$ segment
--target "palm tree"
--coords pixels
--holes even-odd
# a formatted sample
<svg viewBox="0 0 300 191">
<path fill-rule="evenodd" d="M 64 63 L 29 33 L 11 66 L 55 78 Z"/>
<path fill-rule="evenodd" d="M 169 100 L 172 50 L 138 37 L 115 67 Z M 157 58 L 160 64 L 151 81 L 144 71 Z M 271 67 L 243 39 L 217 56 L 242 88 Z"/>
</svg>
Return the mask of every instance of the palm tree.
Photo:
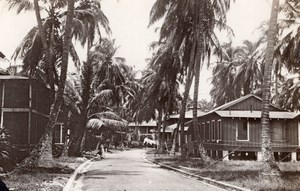
<svg viewBox="0 0 300 191">
<path fill-rule="evenodd" d="M 233 82 L 234 80 L 236 69 L 231 62 L 230 64 L 217 63 L 217 64 L 214 68 L 212 74 L 213 72 L 212 82 L 213 86 L 211 90 L 210 89 L 210 94 L 214 103 L 215 106 L 219 106 L 224 104 L 237 98 L 241 96 L 240 88 L 238 88 L 234 89 L 235 85 Z"/>
<path fill-rule="evenodd" d="M 86 131 L 86 127 L 89 117 L 95 113 L 107 112 L 108 111 L 113 111 L 117 114 L 121 112 L 120 108 L 125 104 L 125 99 L 129 99 L 134 94 L 131 88 L 126 85 L 126 80 L 125 76 L 130 68 L 125 63 L 125 59 L 115 56 L 117 49 L 114 44 L 115 41 L 104 38 L 99 43 L 92 47 L 86 63 L 84 63 L 81 76 L 81 85 L 82 89 L 80 93 L 82 97 L 81 113 L 80 117 L 81 121 L 80 126 L 76 132 L 74 144 L 71 146 L 73 155 L 79 155 L 85 142 L 85 138 L 84 134 Z M 101 121 L 103 121 L 102 117 Z"/>
<path fill-rule="evenodd" d="M 294 78 L 288 77 L 290 78 L 284 79 L 280 74 L 281 68 L 285 67 L 289 73 L 290 76 L 299 76 L 300 71 L 299 62 L 300 58 L 298 53 L 300 49 L 298 45 L 300 41 L 300 29 L 299 25 L 297 21 L 299 18 L 300 5 L 298 1 L 293 0 L 289 0 L 284 3 L 282 7 L 281 11 L 285 16 L 285 18 L 280 20 L 279 21 L 278 27 L 280 31 L 277 44 L 274 55 L 276 62 L 274 73 L 281 78 L 279 79 L 282 81 L 281 88 L 282 91 L 276 94 L 277 102 L 280 106 L 286 109 L 290 110 L 295 111 L 299 110 L 299 104 L 297 98 L 298 90 L 297 90 L 299 77 Z"/>
<path fill-rule="evenodd" d="M 24 58 L 23 73 L 24 74 L 28 72 L 28 75 L 42 80 L 46 84 L 53 83 L 49 85 L 52 87 L 52 97 L 54 97 L 54 84 L 59 85 L 59 72 L 57 71 L 61 64 L 62 59 L 63 37 L 64 28 L 62 27 L 65 20 L 66 12 L 60 9 L 66 5 L 66 1 L 50 1 L 49 10 L 45 4 L 43 8 L 47 10 L 48 15 L 41 24 L 44 30 L 38 30 L 36 26 L 30 31 L 16 50 L 13 57 L 16 58 Z M 92 44 L 93 44 L 95 37 L 101 37 L 100 28 L 99 24 L 104 28 L 107 33 L 110 33 L 110 29 L 108 25 L 108 20 L 101 10 L 100 2 L 91 0 L 84 0 L 75 8 L 74 13 L 72 36 L 75 40 L 79 40 L 83 46 L 88 43 L 88 52 Z M 44 61 L 47 57 L 46 53 L 44 57 L 41 51 L 42 44 L 39 31 L 44 31 L 45 34 L 48 40 L 46 45 L 49 47 L 51 59 L 51 65 Z M 20 2 L 21 1 L 10 0 L 10 8 L 17 7 L 19 11 L 30 9 L 31 7 L 30 1 Z M 70 50 L 70 54 L 76 67 L 77 67 L 79 71 L 80 61 L 73 44 L 71 42 Z M 37 4 L 37 9 L 39 9 Z"/>
<path fill-rule="evenodd" d="M 248 94 L 253 93 L 261 86 L 262 78 L 261 65 L 260 63 L 264 55 L 263 54 L 260 50 L 259 48 L 262 42 L 262 40 L 258 40 L 258 41 L 254 43 L 248 40 L 246 40 L 242 43 L 245 45 L 241 47 L 237 47 L 238 52 L 237 53 L 240 58 L 239 63 L 237 67 L 237 71 L 234 78 L 234 82 L 233 83 L 238 87 L 242 87 L 243 91 L 243 95 L 247 95 Z"/>
<path fill-rule="evenodd" d="M 266 59 L 264 69 L 263 88 L 262 105 L 262 109 L 261 124 L 262 128 L 261 132 L 262 140 L 262 151 L 264 166 L 262 173 L 263 177 L 265 176 L 278 175 L 280 174 L 280 170 L 275 162 L 272 152 L 271 143 L 271 130 L 269 120 L 270 93 L 271 79 L 271 75 L 273 56 L 274 52 L 275 42 L 277 31 L 277 21 L 279 6 L 279 0 L 273 0 L 271 13 L 270 22 L 267 39 Z"/>
<path fill-rule="evenodd" d="M 172 51 L 175 55 L 178 54 L 183 58 L 185 52 L 185 48 L 189 48 L 193 47 L 188 43 L 195 44 L 195 55 L 188 53 L 188 55 L 194 57 L 191 59 L 189 58 L 185 60 L 193 60 L 190 62 L 185 62 L 182 64 L 181 71 L 186 71 L 187 67 L 190 66 L 195 69 L 195 85 L 194 100 L 197 104 L 198 91 L 197 93 L 199 82 L 199 75 L 198 75 L 204 59 L 207 55 L 209 60 L 212 45 L 218 45 L 219 43 L 213 30 L 216 25 L 223 29 L 227 26 L 224 24 L 226 11 L 229 7 L 230 1 L 224 1 L 216 3 L 213 3 L 209 1 L 201 2 L 203 1 L 175 1 L 157 0 L 152 9 L 150 15 L 150 24 L 151 24 L 165 16 L 164 22 L 160 31 L 160 41 L 164 40 L 167 42 L 171 42 Z M 197 110 L 195 107 L 194 112 L 195 117 L 194 122 L 195 134 L 197 138 L 197 142 L 199 146 L 199 149 L 203 159 L 207 158 L 199 139 L 196 124 L 196 114 Z"/>
<path fill-rule="evenodd" d="M 283 84 L 282 91 L 279 96 L 279 106 L 287 110 L 288 110 L 296 112 L 300 110 L 300 78 L 298 77 L 294 78 L 290 78 L 286 80 Z"/>
<path fill-rule="evenodd" d="M 63 46 L 62 55 L 61 72 L 60 79 L 58 88 L 55 100 L 51 107 L 49 120 L 45 129 L 45 133 L 42 136 L 38 144 L 37 143 L 31 152 L 30 156 L 23 160 L 19 167 L 19 168 L 28 167 L 34 167 L 38 165 L 46 167 L 53 167 L 52 152 L 52 134 L 58 115 L 58 113 L 62 104 L 65 85 L 67 73 L 69 53 L 72 36 L 72 24 L 74 13 L 74 0 L 68 0 L 67 16 L 66 21 Z"/>
</svg>

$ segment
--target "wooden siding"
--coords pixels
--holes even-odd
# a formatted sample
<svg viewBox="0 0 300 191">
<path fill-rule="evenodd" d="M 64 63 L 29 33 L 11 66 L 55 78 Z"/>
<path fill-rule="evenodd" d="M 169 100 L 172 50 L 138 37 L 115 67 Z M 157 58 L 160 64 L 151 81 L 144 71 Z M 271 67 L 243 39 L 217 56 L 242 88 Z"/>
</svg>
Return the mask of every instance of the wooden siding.
<svg viewBox="0 0 300 191">
<path fill-rule="evenodd" d="M 49 114 L 50 110 L 50 93 L 48 89 L 46 88 L 41 84 L 36 81 L 32 81 L 32 108 L 39 112 L 46 114 Z"/>
<path fill-rule="evenodd" d="M 246 119 L 239 119 L 236 118 L 232 119 L 222 119 L 223 140 L 218 142 L 206 142 L 204 145 L 207 150 L 232 150 L 240 146 L 241 146 L 237 151 L 261 151 L 261 137 L 260 135 L 261 131 L 260 120 L 249 119 L 249 126 L 248 124 L 249 132 L 249 140 L 245 141 L 241 141 L 237 140 L 236 134 L 236 130 L 237 126 L 242 124 Z M 281 140 L 273 141 L 272 144 L 273 151 L 278 152 L 287 151 L 291 151 L 297 147 L 298 137 L 297 133 L 298 129 L 296 121 L 288 120 L 279 120 L 282 126 L 286 125 L 286 136 L 285 140 Z M 274 121 L 275 120 L 271 120 L 271 127 Z"/>
<path fill-rule="evenodd" d="M 4 100 L 5 98 L 4 107 L 7 108 L 28 108 L 29 106 L 29 85 L 28 80 L 7 80 L 3 83 L 5 83 L 5 87 Z"/>
<path fill-rule="evenodd" d="M 30 79 L 7 79 L 3 80 L 0 80 L 0 84 L 1 91 L 0 95 L 1 101 L 1 125 L 7 128 L 12 132 L 12 136 L 15 144 L 20 145 L 29 145 L 37 143 L 41 135 L 44 131 L 44 128 L 47 124 L 50 106 L 49 101 L 49 90 L 44 86 L 36 80 Z"/>
<path fill-rule="evenodd" d="M 261 111 L 261 100 L 258 99 L 254 97 L 249 97 L 249 98 L 233 105 L 225 109 L 228 110 L 249 110 L 250 112 L 251 108 L 253 111 Z M 279 109 L 274 107 L 271 105 L 270 107 L 270 111 L 280 111 Z"/>
<path fill-rule="evenodd" d="M 221 117 L 214 113 L 210 114 L 200 118 L 198 118 L 198 126 L 201 140 L 205 142 L 209 142 L 216 141 L 218 140 L 216 139 L 219 132 L 217 130 L 217 125 L 219 120 L 221 120 Z M 190 123 L 189 128 L 187 133 L 193 137 L 191 137 L 194 142 L 195 139 L 194 134 L 193 125 L 194 124 Z M 214 137 L 213 135 L 212 136 L 213 129 L 212 131 L 212 126 L 213 122 L 215 124 Z M 214 138 L 213 140 L 213 136 Z"/>
</svg>

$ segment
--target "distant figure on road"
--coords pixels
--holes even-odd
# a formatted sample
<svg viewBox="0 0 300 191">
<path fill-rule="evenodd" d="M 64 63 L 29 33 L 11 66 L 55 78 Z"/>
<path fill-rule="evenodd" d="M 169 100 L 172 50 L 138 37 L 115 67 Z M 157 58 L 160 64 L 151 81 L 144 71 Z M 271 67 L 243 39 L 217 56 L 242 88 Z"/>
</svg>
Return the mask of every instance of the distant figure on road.
<svg viewBox="0 0 300 191">
<path fill-rule="evenodd" d="M 98 155 L 102 158 L 104 158 L 105 154 L 105 149 L 103 148 L 105 148 L 103 144 L 102 143 L 99 147 L 99 151 L 97 152 L 97 156 Z M 1 191 L 1 190 L 0 189 L 0 191 Z"/>
<path fill-rule="evenodd" d="M 105 157 L 105 153 L 104 146 L 102 143 L 100 146 L 100 151 L 98 152 L 101 152 L 100 157 L 103 158 Z"/>
</svg>

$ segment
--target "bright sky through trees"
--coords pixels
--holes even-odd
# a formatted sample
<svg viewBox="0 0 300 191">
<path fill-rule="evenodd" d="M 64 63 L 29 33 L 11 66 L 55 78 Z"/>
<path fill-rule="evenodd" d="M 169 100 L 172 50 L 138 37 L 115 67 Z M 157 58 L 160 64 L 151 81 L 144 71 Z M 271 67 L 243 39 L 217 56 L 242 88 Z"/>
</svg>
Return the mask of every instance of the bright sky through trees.
<svg viewBox="0 0 300 191">
<path fill-rule="evenodd" d="M 116 38 L 116 42 L 119 47 L 118 55 L 126 58 L 128 64 L 135 66 L 136 69 L 140 70 L 146 67 L 146 63 L 145 59 L 150 57 L 149 44 L 154 41 L 158 40 L 158 34 L 154 33 L 155 29 L 158 25 L 148 28 L 149 13 L 155 0 L 102 0 L 102 8 L 109 20 L 113 34 L 112 38 Z M 254 33 L 255 29 L 259 26 L 261 22 L 269 18 L 270 13 L 271 1 L 269 0 L 236 0 L 236 2 L 232 4 L 231 9 L 228 14 L 228 24 L 234 31 L 235 35 L 233 39 L 234 44 L 240 44 L 244 39 L 254 40 L 259 35 Z M 10 58 L 14 50 L 26 34 L 36 23 L 34 12 L 29 12 L 21 14 L 17 16 L 15 11 L 9 11 L 5 1 L 0 1 L 0 22 L 1 26 L 0 35 L 0 50 L 9 58 Z M 207 80 L 211 73 L 206 71 L 206 67 L 202 68 L 205 69 L 201 74 L 200 89 L 199 99 L 210 99 L 208 94 L 210 87 L 209 83 Z M 225 34 L 220 34 L 220 41 L 228 41 Z M 3 65 L 2 67 L 8 67 Z"/>
</svg>

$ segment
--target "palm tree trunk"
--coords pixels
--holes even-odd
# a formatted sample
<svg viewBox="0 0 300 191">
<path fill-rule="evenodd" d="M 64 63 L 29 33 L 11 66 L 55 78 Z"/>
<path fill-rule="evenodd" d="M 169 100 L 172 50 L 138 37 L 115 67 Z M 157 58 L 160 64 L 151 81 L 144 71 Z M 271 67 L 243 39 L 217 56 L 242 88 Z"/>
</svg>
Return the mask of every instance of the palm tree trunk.
<svg viewBox="0 0 300 191">
<path fill-rule="evenodd" d="M 162 110 L 161 106 L 158 106 L 158 117 L 157 121 L 158 131 L 158 142 L 157 151 L 161 153 L 162 153 L 162 147 L 163 149 L 161 137 L 161 132 L 162 116 Z"/>
<path fill-rule="evenodd" d="M 69 118 L 68 116 L 68 112 L 69 111 L 65 110 L 63 112 L 64 125 L 64 129 L 63 133 L 64 137 L 63 142 L 64 143 L 63 146 L 62 152 L 61 156 L 66 157 L 68 156 L 68 135 L 67 137 L 68 129 L 68 122 Z"/>
<path fill-rule="evenodd" d="M 163 121 L 163 125 L 162 140 L 162 144 L 165 144 L 166 143 L 165 138 L 165 131 L 167 124 L 167 120 L 169 116 L 169 110 L 170 112 L 173 96 L 172 97 L 173 92 L 173 88 L 174 90 L 173 85 L 175 84 L 171 84 L 171 85 L 168 98 L 167 105 L 165 111 L 165 113 Z M 163 146 L 162 148 L 164 148 Z M 168 149 L 167 147 L 166 149 Z"/>
<path fill-rule="evenodd" d="M 43 167 L 52 167 L 55 165 L 53 161 L 52 152 L 52 132 L 54 128 L 63 99 L 64 88 L 67 75 L 68 60 L 69 54 L 70 45 L 72 36 L 72 25 L 74 13 L 74 0 L 68 0 L 68 6 L 66 24 L 64 36 L 64 40 L 63 49 L 61 69 L 60 83 L 58 89 L 56 98 L 54 104 L 52 104 L 50 112 L 50 117 L 46 127 L 45 132 L 42 136 L 39 142 L 33 149 L 30 154 L 30 156 L 23 160 L 19 167 L 20 168 L 30 168 L 38 166 Z"/>
<path fill-rule="evenodd" d="M 269 120 L 270 93 L 271 81 L 271 76 L 273 56 L 274 52 L 275 42 L 277 31 L 277 21 L 279 5 L 279 0 L 273 0 L 271 13 L 270 24 L 267 37 L 266 61 L 265 63 L 264 70 L 263 90 L 262 103 L 262 109 L 261 124 L 262 128 L 261 132 L 262 142 L 262 146 L 261 146 L 264 165 L 262 173 L 262 177 L 266 177 L 272 175 L 280 175 L 280 171 L 274 159 L 271 146 L 271 130 Z"/>
<path fill-rule="evenodd" d="M 209 161 L 209 157 L 208 157 L 205 149 L 201 141 L 198 126 L 197 112 L 198 108 L 198 99 L 199 83 L 200 77 L 201 61 L 201 57 L 204 51 L 204 21 L 203 21 L 205 17 L 204 12 L 204 8 L 205 4 L 204 1 L 195 1 L 195 10 L 196 22 L 195 26 L 196 30 L 195 29 L 196 45 L 195 67 L 195 79 L 193 101 L 193 126 L 196 142 L 201 159 L 205 162 Z"/>
<path fill-rule="evenodd" d="M 92 46 L 92 42 L 88 37 L 87 42 L 87 59 L 83 67 L 83 78 L 81 79 L 82 89 L 82 110 L 80 116 L 80 125 L 76 130 L 76 141 L 74 146 L 73 144 L 72 156 L 80 156 L 82 151 L 83 151 L 85 143 L 86 138 L 85 140 L 86 132 L 85 134 L 86 128 L 86 124 L 88 120 L 88 103 L 90 99 L 91 92 L 91 88 L 93 71 L 92 64 L 91 66 L 92 61 L 90 57 L 90 50 Z"/>
<path fill-rule="evenodd" d="M 50 98 L 51 104 L 53 104 L 55 97 L 55 92 L 54 83 L 53 72 L 54 68 L 52 62 L 52 55 L 51 48 L 52 47 L 48 46 L 45 30 L 43 26 L 43 25 L 40 13 L 40 9 L 39 5 L 38 0 L 34 0 L 34 6 L 38 28 L 39 36 L 40 36 L 43 48 L 43 50 L 45 57 L 48 73 L 48 82 L 50 86 L 51 90 L 51 94 Z M 51 33 L 50 35 L 52 35 Z M 52 31 L 51 32 L 52 34 Z"/>
<path fill-rule="evenodd" d="M 179 127 L 180 129 L 180 140 L 181 146 L 180 144 L 181 150 L 181 157 L 184 158 L 186 157 L 186 150 L 184 147 L 185 143 L 184 134 L 185 136 L 184 129 L 184 121 L 186 109 L 187 102 L 193 78 L 193 68 L 188 68 L 188 73 L 187 75 L 185 88 L 184 95 L 181 106 L 180 114 L 176 129 L 175 128 L 173 137 L 172 144 L 171 154 L 174 154 L 175 152 L 176 142 L 178 131 Z M 192 52 L 191 58 L 192 57 L 194 57 L 195 47 L 194 45 L 191 52 Z"/>
</svg>

